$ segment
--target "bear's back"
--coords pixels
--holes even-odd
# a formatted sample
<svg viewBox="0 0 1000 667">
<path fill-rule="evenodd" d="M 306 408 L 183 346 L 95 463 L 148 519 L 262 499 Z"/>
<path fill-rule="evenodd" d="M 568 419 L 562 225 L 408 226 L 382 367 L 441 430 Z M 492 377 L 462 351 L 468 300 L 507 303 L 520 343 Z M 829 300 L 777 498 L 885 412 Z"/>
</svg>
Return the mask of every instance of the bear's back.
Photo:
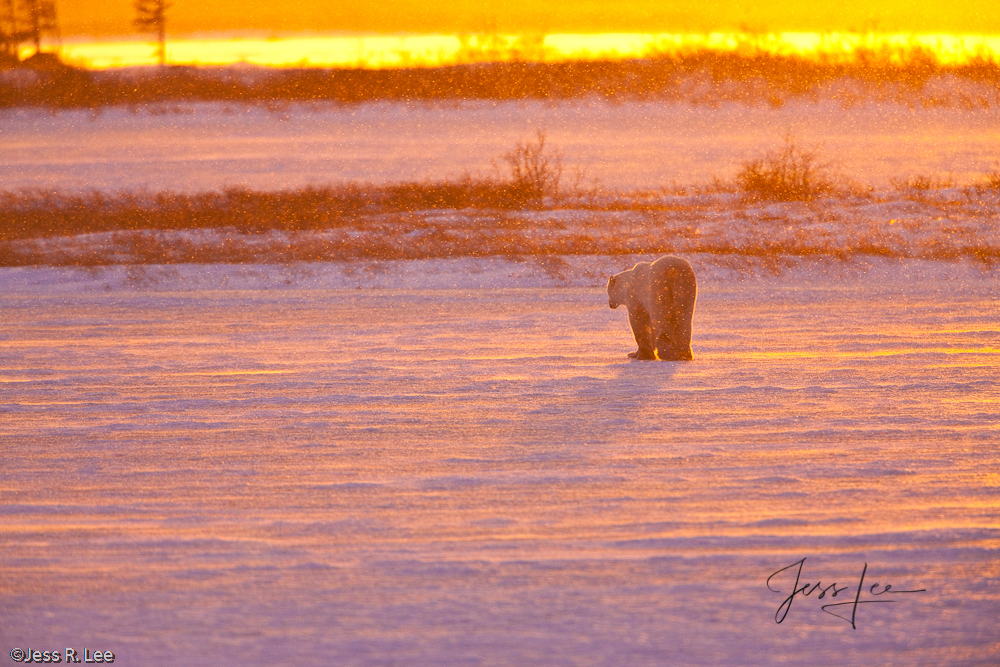
<svg viewBox="0 0 1000 667">
<path fill-rule="evenodd" d="M 667 255 L 656 260 L 648 265 L 652 274 L 658 276 L 662 275 L 671 269 L 678 271 L 682 275 L 687 275 L 694 276 L 693 268 L 688 260 L 677 256 Z"/>
</svg>

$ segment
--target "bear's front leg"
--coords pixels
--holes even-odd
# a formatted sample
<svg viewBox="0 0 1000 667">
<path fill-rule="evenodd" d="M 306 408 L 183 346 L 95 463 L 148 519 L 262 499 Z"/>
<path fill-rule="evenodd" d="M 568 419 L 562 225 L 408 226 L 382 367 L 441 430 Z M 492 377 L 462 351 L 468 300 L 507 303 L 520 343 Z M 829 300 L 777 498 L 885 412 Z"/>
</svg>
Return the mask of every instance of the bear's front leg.
<svg viewBox="0 0 1000 667">
<path fill-rule="evenodd" d="M 638 348 L 635 352 L 629 354 L 628 357 L 639 360 L 655 360 L 655 355 L 651 340 L 651 328 L 649 315 L 639 304 L 628 306 L 630 325 L 632 329 Z"/>
</svg>

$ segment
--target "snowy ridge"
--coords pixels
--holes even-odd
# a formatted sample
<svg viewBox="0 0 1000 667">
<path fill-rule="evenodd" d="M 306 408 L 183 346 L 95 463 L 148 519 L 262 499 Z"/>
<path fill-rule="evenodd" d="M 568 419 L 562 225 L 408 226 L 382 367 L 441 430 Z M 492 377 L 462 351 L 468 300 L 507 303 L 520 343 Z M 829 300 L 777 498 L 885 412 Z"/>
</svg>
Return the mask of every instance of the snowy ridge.
<svg viewBox="0 0 1000 667">
<path fill-rule="evenodd" d="M 320 229 L 301 230 L 243 227 L 117 231 L 62 237 L 31 238 L 0 241 L 0 263 L 8 266 L 207 263 L 260 264 L 319 261 L 430 259 L 473 257 L 541 257 L 555 255 L 600 255 L 680 253 L 763 258 L 779 265 L 782 257 L 820 256 L 836 259 L 882 257 L 951 260 L 966 257 L 990 264 L 1000 261 L 1000 191 L 952 188 L 941 190 L 827 198 L 810 202 L 752 203 L 730 194 L 686 195 L 638 194 L 625 197 L 583 197 L 570 207 L 528 211 L 446 210 L 370 214 L 336 220 Z"/>
</svg>

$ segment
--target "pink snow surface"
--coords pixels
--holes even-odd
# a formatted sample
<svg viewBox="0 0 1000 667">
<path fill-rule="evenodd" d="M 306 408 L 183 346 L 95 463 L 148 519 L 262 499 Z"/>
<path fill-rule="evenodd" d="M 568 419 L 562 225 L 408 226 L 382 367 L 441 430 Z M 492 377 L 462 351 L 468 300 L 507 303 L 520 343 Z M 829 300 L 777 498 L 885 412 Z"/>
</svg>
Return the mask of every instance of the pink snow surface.
<svg viewBox="0 0 1000 667">
<path fill-rule="evenodd" d="M 356 264 L 0 269 L 0 638 L 3 650 L 112 650 L 123 665 L 988 665 L 1000 656 L 1000 389 L 1000 281 L 995 270 L 976 263 L 903 260 L 791 263 L 777 276 L 766 265 L 693 256 L 700 283 L 692 363 L 629 362 L 632 343 L 624 310 L 609 311 L 602 282 L 638 257 L 543 261 L 468 260 Z M 800 582 L 842 589 L 796 596 L 781 624 L 775 620 L 794 585 L 794 569 L 768 576 L 805 558 Z"/>
<path fill-rule="evenodd" d="M 881 189 L 916 175 L 968 185 L 997 167 L 1000 139 L 1000 104 L 975 103 L 976 94 L 953 81 L 958 98 L 970 96 L 970 103 L 945 106 L 838 99 L 790 102 L 779 108 L 728 103 L 718 105 L 633 101 L 615 103 L 593 100 L 555 104 L 543 102 L 379 103 L 349 105 L 291 105 L 272 113 L 262 106 L 199 104 L 71 111 L 25 110 L 0 111 L 0 186 L 7 191 L 25 187 L 67 190 L 200 192 L 227 187 L 245 187 L 265 191 L 350 182 L 382 183 L 457 178 L 464 172 L 493 175 L 495 162 L 520 141 L 534 138 L 537 130 L 547 131 L 549 147 L 562 150 L 566 185 L 582 170 L 584 186 L 596 179 L 605 187 L 618 190 L 655 189 L 676 184 L 687 186 L 733 177 L 741 163 L 779 145 L 786 133 L 796 137 L 803 148 L 817 147 L 821 163 L 848 179 Z"/>
</svg>

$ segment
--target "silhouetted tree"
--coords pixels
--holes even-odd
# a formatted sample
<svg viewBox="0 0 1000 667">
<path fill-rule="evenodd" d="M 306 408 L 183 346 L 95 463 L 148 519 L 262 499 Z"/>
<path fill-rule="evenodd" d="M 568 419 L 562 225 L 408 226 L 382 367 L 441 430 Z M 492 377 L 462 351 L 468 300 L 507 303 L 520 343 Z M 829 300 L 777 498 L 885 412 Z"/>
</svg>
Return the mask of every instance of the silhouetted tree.
<svg viewBox="0 0 1000 667">
<path fill-rule="evenodd" d="M 18 63 L 18 49 L 20 44 L 26 41 L 33 42 L 36 54 L 40 53 L 41 40 L 44 33 L 59 33 L 56 19 L 55 0 L 0 0 L 0 63 L 14 64 Z"/>
<path fill-rule="evenodd" d="M 55 0 L 24 0 L 23 4 L 28 24 L 28 33 L 34 44 L 36 53 L 40 53 L 40 46 L 42 34 L 46 32 L 57 32 L 58 28 L 56 20 Z"/>
<path fill-rule="evenodd" d="M 25 39 L 16 5 L 15 0 L 0 0 L 0 66 L 9 63 L 17 64 L 18 46 Z"/>
<path fill-rule="evenodd" d="M 137 14 L 134 23 L 142 32 L 156 32 L 158 42 L 157 57 L 161 66 L 166 65 L 165 31 L 166 10 L 172 5 L 164 0 L 134 0 L 133 5 Z"/>
</svg>

